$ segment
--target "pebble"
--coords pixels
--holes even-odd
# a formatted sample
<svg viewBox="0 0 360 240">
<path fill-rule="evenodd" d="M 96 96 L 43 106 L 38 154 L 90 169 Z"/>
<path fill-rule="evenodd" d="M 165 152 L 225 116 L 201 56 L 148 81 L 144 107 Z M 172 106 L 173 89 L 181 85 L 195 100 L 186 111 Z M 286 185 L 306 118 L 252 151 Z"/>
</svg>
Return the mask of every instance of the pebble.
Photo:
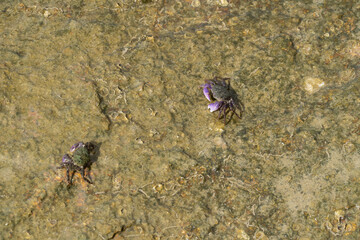
<svg viewBox="0 0 360 240">
<path fill-rule="evenodd" d="M 223 138 L 221 137 L 215 137 L 213 141 L 216 146 L 219 147 L 220 147 L 225 150 L 226 148 L 227 150 L 227 145 Z"/>
<path fill-rule="evenodd" d="M 265 234 L 265 233 L 261 231 L 257 231 L 254 235 L 253 239 L 256 240 L 268 240 L 268 238 Z"/>
<path fill-rule="evenodd" d="M 306 77 L 304 81 L 304 87 L 305 91 L 306 91 L 311 94 L 317 92 L 321 88 L 325 86 L 325 82 L 322 79 L 318 78 L 310 77 Z"/>
<path fill-rule="evenodd" d="M 192 7 L 199 7 L 201 4 L 199 0 L 193 0 L 191 4 Z"/>
<path fill-rule="evenodd" d="M 46 10 L 45 10 L 43 14 L 45 16 L 43 17 L 47 17 L 46 18 L 50 16 L 50 12 Z"/>
<path fill-rule="evenodd" d="M 100 232 L 102 235 L 106 235 L 110 233 L 112 230 L 112 226 L 108 224 L 105 224 L 98 222 L 96 224 L 96 230 Z"/>
<path fill-rule="evenodd" d="M 250 238 L 247 234 L 243 229 L 236 229 L 236 239 L 246 240 L 250 240 Z"/>
<path fill-rule="evenodd" d="M 227 4 L 229 4 L 227 0 L 219 0 L 218 3 L 219 5 L 225 7 L 229 5 Z"/>
</svg>

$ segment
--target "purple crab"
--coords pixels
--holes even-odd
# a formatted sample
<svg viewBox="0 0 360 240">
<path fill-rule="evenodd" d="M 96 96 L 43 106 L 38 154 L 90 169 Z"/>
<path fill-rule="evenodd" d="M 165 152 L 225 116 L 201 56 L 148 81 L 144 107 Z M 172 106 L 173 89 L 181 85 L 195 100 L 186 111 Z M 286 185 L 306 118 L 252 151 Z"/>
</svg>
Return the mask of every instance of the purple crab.
<svg viewBox="0 0 360 240">
<path fill-rule="evenodd" d="M 62 159 L 62 162 L 59 168 L 66 168 L 67 180 L 69 184 L 72 184 L 72 180 L 75 173 L 77 171 L 81 173 L 83 179 L 92 185 L 92 181 L 90 175 L 90 167 L 92 162 L 91 159 L 91 155 L 96 147 L 90 142 L 85 143 L 85 144 L 82 142 L 78 142 L 72 146 L 70 150 L 70 154 L 65 154 Z M 88 174 L 88 178 L 85 177 L 85 169 L 87 168 L 89 169 Z M 72 171 L 71 177 L 70 175 L 70 171 Z"/>
<path fill-rule="evenodd" d="M 230 86 L 230 78 L 225 78 L 216 77 L 210 80 L 206 80 L 206 83 L 201 85 L 203 92 L 205 96 L 210 102 L 214 99 L 216 101 L 208 105 L 208 109 L 212 112 L 219 110 L 219 120 L 222 116 L 224 119 L 224 124 L 226 124 L 226 115 L 228 110 L 232 111 L 232 116 L 231 114 L 230 121 L 234 113 L 241 120 L 245 108 L 241 101 L 238 100 L 237 95 L 234 89 Z M 235 111 L 239 110 L 239 114 Z"/>
</svg>

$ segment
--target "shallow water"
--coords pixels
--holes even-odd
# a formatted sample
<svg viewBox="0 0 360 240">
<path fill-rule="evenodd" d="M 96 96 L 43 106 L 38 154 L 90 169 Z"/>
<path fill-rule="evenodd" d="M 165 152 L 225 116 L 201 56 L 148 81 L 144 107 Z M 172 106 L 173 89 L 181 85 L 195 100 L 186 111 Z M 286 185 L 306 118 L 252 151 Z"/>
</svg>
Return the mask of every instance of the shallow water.
<svg viewBox="0 0 360 240">
<path fill-rule="evenodd" d="M 360 83 L 359 79 L 360 49 L 360 4 L 355 1 L 233 1 L 228 0 L 144 1 L 95 1 L 41 2 L 29 1 L 18 3 L 7 1 L 1 3 L 0 106 L 1 143 L 0 158 L 0 233 L 2 239 L 291 239 L 357 239 L 359 235 L 360 207 L 359 187 L 360 179 Z M 215 76 L 230 77 L 232 86 L 246 107 L 242 120 L 235 117 L 226 125 L 207 109 L 208 103 L 199 86 Z M 87 184 L 77 173 L 71 186 L 67 185 L 65 170 L 58 169 L 62 156 L 77 141 L 93 141 L 99 149 L 91 173 L 94 184 Z"/>
</svg>

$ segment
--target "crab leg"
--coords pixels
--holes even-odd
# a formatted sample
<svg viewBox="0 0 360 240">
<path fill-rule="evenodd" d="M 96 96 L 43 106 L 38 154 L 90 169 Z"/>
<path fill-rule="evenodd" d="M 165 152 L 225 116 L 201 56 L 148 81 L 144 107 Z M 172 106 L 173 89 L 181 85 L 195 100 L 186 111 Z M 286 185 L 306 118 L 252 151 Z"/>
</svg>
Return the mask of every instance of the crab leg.
<svg viewBox="0 0 360 240">
<path fill-rule="evenodd" d="M 69 185 L 71 185 L 73 180 L 74 174 L 75 176 L 75 171 L 73 171 L 71 175 L 70 180 L 68 182 Z"/>
<path fill-rule="evenodd" d="M 223 104 L 220 108 L 219 110 L 219 114 L 218 118 L 220 119 L 221 117 L 222 111 L 223 113 L 225 109 L 226 111 L 226 105 Z"/>
<path fill-rule="evenodd" d="M 224 125 L 226 125 L 226 112 L 227 108 L 225 106 L 224 108 Z"/>
<path fill-rule="evenodd" d="M 67 179 L 68 183 L 70 183 L 70 179 L 69 168 L 67 168 L 66 175 L 67 175 Z"/>
<path fill-rule="evenodd" d="M 241 118 L 242 113 L 241 108 L 238 108 L 240 110 L 240 114 L 239 116 L 236 112 L 237 107 L 236 106 L 235 104 L 231 102 L 230 105 L 230 107 L 233 113 L 235 113 L 236 117 L 237 116 L 240 120 Z"/>
<path fill-rule="evenodd" d="M 83 168 L 81 168 L 81 175 L 84 180 L 91 184 L 92 184 L 92 182 L 86 178 L 85 177 L 85 169 Z"/>
<path fill-rule="evenodd" d="M 91 183 L 93 183 L 90 172 L 90 168 L 88 171 L 87 177 L 88 175 L 89 183 L 93 184 Z"/>
</svg>

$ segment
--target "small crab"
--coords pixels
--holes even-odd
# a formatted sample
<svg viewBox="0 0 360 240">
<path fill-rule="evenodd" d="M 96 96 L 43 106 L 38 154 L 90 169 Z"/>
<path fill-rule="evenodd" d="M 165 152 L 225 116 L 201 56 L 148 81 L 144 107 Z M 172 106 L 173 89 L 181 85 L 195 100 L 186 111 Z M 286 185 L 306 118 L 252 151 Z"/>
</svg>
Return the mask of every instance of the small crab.
<svg viewBox="0 0 360 240">
<path fill-rule="evenodd" d="M 224 120 L 224 124 L 226 124 L 226 115 L 228 110 L 232 111 L 231 119 L 234 113 L 240 120 L 245 108 L 241 101 L 238 100 L 237 95 L 234 89 L 230 86 L 230 78 L 224 78 L 216 77 L 210 80 L 206 80 L 206 83 L 201 85 L 205 97 L 211 102 L 214 98 L 216 101 L 208 105 L 208 109 L 212 112 L 219 110 L 219 119 L 223 116 Z M 239 109 L 239 114 L 235 111 Z"/>
<path fill-rule="evenodd" d="M 62 162 L 59 168 L 66 168 L 67 180 L 70 185 L 72 182 L 73 177 L 76 171 L 80 172 L 84 180 L 91 184 L 92 184 L 92 181 L 90 175 L 90 167 L 92 162 L 91 159 L 91 155 L 96 147 L 90 142 L 85 143 L 85 144 L 82 142 L 78 142 L 71 147 L 70 152 L 70 156 L 69 154 L 65 154 L 62 159 Z M 88 178 L 85 177 L 85 168 L 89 168 L 88 174 Z M 73 171 L 71 175 L 70 177 L 70 171 Z"/>
</svg>

